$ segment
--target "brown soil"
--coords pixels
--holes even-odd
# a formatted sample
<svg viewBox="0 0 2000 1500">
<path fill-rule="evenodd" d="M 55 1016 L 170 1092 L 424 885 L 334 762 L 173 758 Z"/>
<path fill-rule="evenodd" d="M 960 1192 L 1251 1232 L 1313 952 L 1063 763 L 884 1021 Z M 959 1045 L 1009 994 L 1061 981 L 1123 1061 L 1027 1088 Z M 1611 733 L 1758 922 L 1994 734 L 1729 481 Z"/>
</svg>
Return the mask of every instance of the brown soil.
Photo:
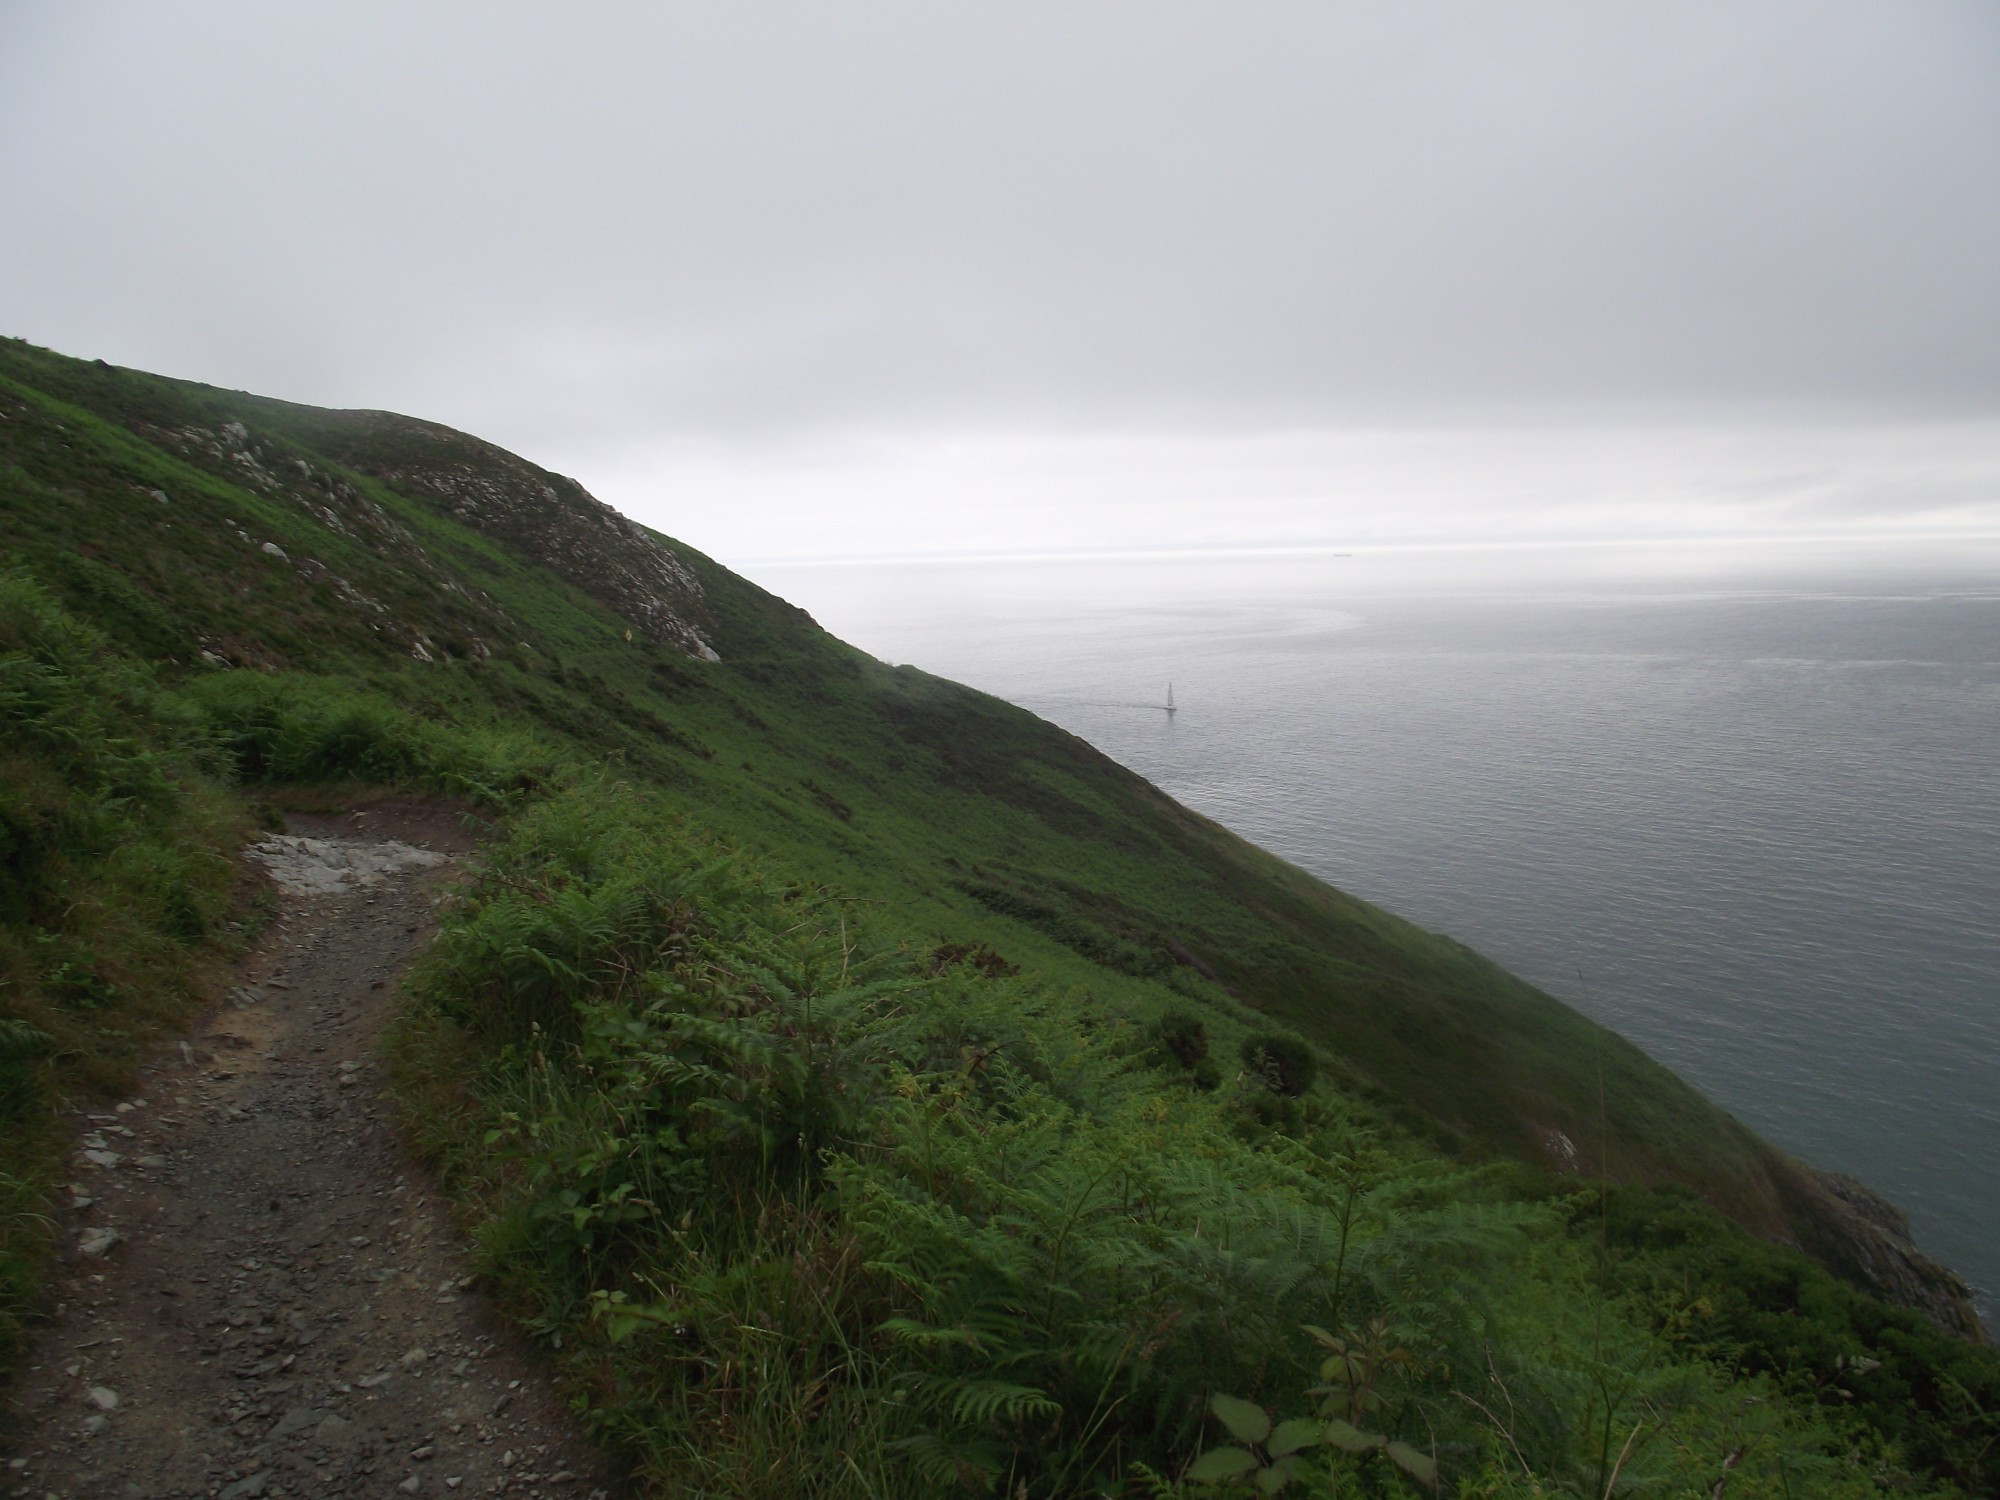
<svg viewBox="0 0 2000 1500">
<path fill-rule="evenodd" d="M 229 1000 L 142 1073 L 141 1096 L 82 1115 L 56 1314 L 41 1334 L 15 1396 L 13 1453 L 0 1492 L 65 1500 L 278 1500 L 284 1496 L 607 1495 L 607 1468 L 582 1439 L 532 1354 L 475 1294 L 462 1245 L 435 1188 L 404 1148 L 374 1060 L 375 1040 L 405 967 L 433 934 L 433 904 L 453 865 L 407 869 L 337 895 L 281 898 L 281 916 L 239 967 Z M 292 818 L 291 833 L 353 845 L 391 840 L 463 857 L 473 841 L 449 809 L 384 802 L 355 815 Z"/>
</svg>

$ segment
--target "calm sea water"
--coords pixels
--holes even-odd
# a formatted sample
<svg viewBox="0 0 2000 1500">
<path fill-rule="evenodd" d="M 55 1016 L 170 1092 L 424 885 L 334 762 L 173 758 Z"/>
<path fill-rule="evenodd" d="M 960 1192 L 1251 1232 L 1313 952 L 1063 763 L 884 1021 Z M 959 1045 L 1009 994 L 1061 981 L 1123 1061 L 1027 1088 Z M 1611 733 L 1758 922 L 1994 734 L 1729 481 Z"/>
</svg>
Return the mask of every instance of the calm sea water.
<svg viewBox="0 0 2000 1500">
<path fill-rule="evenodd" d="M 1767 1137 L 1810 1161 L 1862 1177 L 1908 1210 L 1920 1244 L 1972 1281 L 1992 1322 L 2000 1273 L 2000 549 L 1962 546 L 1943 553 L 1825 548 L 1778 558 L 1735 550 L 1443 553 L 764 569 L 757 576 L 862 648 L 1002 695 L 1079 734 L 1190 806 L 1351 892 L 1470 944 L 1629 1036 Z M 1170 679 L 1179 712 L 1160 712 Z"/>
</svg>

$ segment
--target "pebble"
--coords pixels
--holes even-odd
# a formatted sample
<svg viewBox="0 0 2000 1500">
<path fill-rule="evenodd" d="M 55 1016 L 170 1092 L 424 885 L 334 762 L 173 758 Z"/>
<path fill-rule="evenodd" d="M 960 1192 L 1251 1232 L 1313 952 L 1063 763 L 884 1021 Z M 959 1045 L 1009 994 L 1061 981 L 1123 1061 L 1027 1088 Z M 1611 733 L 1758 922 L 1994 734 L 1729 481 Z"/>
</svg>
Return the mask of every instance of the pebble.
<svg viewBox="0 0 2000 1500">
<path fill-rule="evenodd" d="M 108 1387 L 98 1385 L 89 1388 L 86 1399 L 101 1411 L 108 1412 L 114 1410 L 118 1407 L 120 1399 L 117 1393 Z"/>
<path fill-rule="evenodd" d="M 94 1259 L 103 1257 L 124 1237 L 116 1230 L 105 1225 L 86 1230 L 81 1236 L 78 1245 L 79 1254 Z"/>
</svg>

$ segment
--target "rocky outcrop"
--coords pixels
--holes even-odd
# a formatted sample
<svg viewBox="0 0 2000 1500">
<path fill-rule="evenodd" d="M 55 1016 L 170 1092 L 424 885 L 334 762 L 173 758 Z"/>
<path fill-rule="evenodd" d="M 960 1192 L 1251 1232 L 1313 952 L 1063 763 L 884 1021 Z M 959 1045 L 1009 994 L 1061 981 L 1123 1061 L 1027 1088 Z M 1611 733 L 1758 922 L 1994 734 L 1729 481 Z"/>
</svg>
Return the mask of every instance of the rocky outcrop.
<svg viewBox="0 0 2000 1500">
<path fill-rule="evenodd" d="M 529 555 L 624 618 L 638 635 L 708 661 L 718 656 L 704 638 L 706 612 L 698 579 L 662 539 L 594 498 L 575 481 L 543 470 L 500 448 L 448 428 L 384 413 L 342 414 L 369 425 L 371 442 L 342 455 L 345 461 L 403 493 L 426 501 L 467 525 Z"/>
<path fill-rule="evenodd" d="M 1782 1188 L 1801 1247 L 1838 1275 L 1890 1302 L 1920 1311 L 1942 1327 L 1979 1344 L 1991 1341 L 1976 1311 L 1970 1289 L 1956 1273 L 1921 1252 L 1912 1241 L 1907 1215 L 1878 1193 L 1853 1178 L 1795 1163 Z"/>
<path fill-rule="evenodd" d="M 348 603 L 385 617 L 377 627 L 401 638 L 405 652 L 424 662 L 455 653 L 482 658 L 514 634 L 503 609 L 441 567 L 404 525 L 357 480 L 372 480 L 524 554 L 624 618 L 633 636 L 706 660 L 718 660 L 699 580 L 662 539 L 598 501 L 573 480 L 550 473 L 498 447 L 440 425 L 384 412 L 323 410 L 257 401 L 246 409 L 252 421 L 138 427 L 139 433 L 235 484 L 304 510 L 314 521 L 394 562 L 406 578 L 427 580 L 437 597 L 407 619 L 310 558 L 293 558 L 274 542 L 239 534 L 275 561 L 290 563 L 310 582 L 324 581 Z M 312 458 L 293 446 L 303 438 Z"/>
</svg>

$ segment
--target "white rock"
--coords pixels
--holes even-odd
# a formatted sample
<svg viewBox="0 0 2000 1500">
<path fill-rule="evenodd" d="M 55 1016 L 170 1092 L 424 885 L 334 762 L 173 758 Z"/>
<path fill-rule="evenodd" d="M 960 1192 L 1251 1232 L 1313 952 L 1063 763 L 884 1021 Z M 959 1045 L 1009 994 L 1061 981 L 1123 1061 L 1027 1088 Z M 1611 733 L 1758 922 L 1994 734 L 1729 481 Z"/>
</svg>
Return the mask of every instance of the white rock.
<svg viewBox="0 0 2000 1500">
<path fill-rule="evenodd" d="M 118 1231 L 107 1226 L 98 1226 L 85 1231 L 80 1238 L 78 1248 L 82 1255 L 95 1259 L 104 1257 L 123 1237 Z"/>
<path fill-rule="evenodd" d="M 86 1394 L 86 1400 L 101 1411 L 108 1412 L 114 1410 L 118 1407 L 120 1399 L 116 1392 L 105 1386 L 91 1386 Z"/>
<path fill-rule="evenodd" d="M 260 550 L 265 553 L 281 560 L 289 561 L 288 555 L 277 543 L 266 541 L 261 546 Z"/>
<path fill-rule="evenodd" d="M 249 847 L 245 854 L 265 866 L 280 885 L 299 895 L 328 895 L 359 887 L 379 884 L 385 877 L 409 868 L 430 867 L 446 862 L 447 856 L 394 841 L 374 842 L 340 839 L 322 839 L 277 835 Z"/>
</svg>

